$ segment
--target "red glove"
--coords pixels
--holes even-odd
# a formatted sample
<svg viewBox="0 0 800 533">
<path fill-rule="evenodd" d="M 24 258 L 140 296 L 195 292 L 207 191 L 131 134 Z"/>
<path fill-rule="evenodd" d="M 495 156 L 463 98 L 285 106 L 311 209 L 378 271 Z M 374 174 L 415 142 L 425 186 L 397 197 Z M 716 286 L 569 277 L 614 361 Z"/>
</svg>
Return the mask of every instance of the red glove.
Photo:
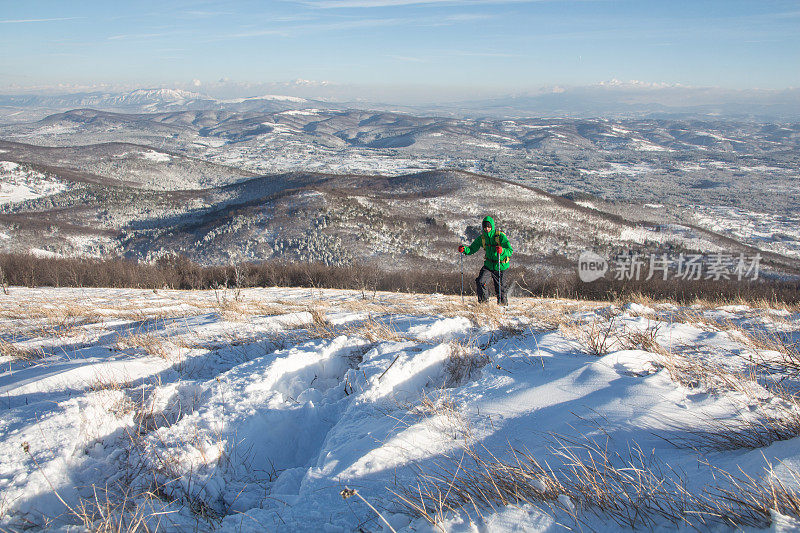
<svg viewBox="0 0 800 533">
<path fill-rule="evenodd" d="M 499 257 L 503 252 L 503 249 L 500 245 L 496 246 L 496 250 Z"/>
<path fill-rule="evenodd" d="M 459 252 L 464 254 L 465 248 L 462 244 L 459 248 Z"/>
</svg>

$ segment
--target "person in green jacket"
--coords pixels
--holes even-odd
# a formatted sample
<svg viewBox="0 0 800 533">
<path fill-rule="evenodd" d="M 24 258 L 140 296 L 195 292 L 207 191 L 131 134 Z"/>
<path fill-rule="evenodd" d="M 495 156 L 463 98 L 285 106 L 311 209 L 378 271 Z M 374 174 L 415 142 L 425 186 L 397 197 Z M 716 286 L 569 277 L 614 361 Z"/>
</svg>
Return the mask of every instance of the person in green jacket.
<svg viewBox="0 0 800 533">
<path fill-rule="evenodd" d="M 490 216 L 486 216 L 482 223 L 482 234 L 467 247 L 461 245 L 458 252 L 468 255 L 475 253 L 483 246 L 485 253 L 485 261 L 476 280 L 478 301 L 481 303 L 487 300 L 487 286 L 490 276 L 493 282 L 499 305 L 507 305 L 507 296 L 503 279 L 505 270 L 509 269 L 510 259 L 513 251 L 506 235 L 500 231 L 496 229 L 494 219 Z"/>
</svg>

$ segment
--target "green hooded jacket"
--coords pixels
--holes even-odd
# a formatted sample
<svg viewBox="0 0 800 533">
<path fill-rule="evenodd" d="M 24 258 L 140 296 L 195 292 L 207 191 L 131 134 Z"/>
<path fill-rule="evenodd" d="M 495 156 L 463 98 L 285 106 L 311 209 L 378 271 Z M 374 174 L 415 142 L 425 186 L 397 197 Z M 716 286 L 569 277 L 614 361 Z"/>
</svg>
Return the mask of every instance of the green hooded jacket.
<svg viewBox="0 0 800 533">
<path fill-rule="evenodd" d="M 480 236 L 473 241 L 469 246 L 464 249 L 465 256 L 475 253 L 483 247 L 485 251 L 485 257 L 484 266 L 489 269 L 494 270 L 505 270 L 509 268 L 510 262 L 510 257 L 513 251 L 505 234 L 496 230 L 495 222 L 492 217 L 486 216 L 483 221 L 491 223 L 491 229 L 489 233 L 482 231 Z M 502 247 L 503 251 L 498 257 L 496 249 L 498 245 Z"/>
</svg>

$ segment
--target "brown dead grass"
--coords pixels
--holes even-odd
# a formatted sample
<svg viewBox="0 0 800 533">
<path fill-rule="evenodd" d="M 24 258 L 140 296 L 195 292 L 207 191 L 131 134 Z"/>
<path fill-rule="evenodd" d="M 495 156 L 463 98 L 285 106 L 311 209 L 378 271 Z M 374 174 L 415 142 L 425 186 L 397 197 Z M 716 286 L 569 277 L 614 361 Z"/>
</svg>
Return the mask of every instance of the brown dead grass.
<svg viewBox="0 0 800 533">
<path fill-rule="evenodd" d="M 467 380 L 472 377 L 475 372 L 484 367 L 491 362 L 491 358 L 475 346 L 468 343 L 459 342 L 454 340 L 449 343 L 449 354 L 445 366 L 445 370 L 448 376 L 447 385 L 451 387 L 463 383 Z"/>
<path fill-rule="evenodd" d="M 427 469 L 420 472 L 414 484 L 393 492 L 410 513 L 425 519 L 440 531 L 445 531 L 443 524 L 450 513 L 464 512 L 471 521 L 478 521 L 501 506 L 545 505 L 555 513 L 564 513 L 572 518 L 575 528 L 562 524 L 566 529 L 592 530 L 598 516 L 612 521 L 625 530 L 662 529 L 666 524 L 700 530 L 714 530 L 722 527 L 767 529 L 773 522 L 774 511 L 800 519 L 800 476 L 791 468 L 787 469 L 789 482 L 781 481 L 768 463 L 764 477 L 755 477 L 742 472 L 733 474 L 716 468 L 707 488 L 701 491 L 691 491 L 686 485 L 682 474 L 660 460 L 655 452 L 647 453 L 635 443 L 628 443 L 622 451 L 615 451 L 607 439 L 596 439 L 582 435 L 572 438 L 552 435 L 549 452 L 558 468 L 526 451 L 513 449 L 502 460 L 485 447 L 467 443 L 460 452 L 444 456 Z"/>
<path fill-rule="evenodd" d="M 32 362 L 44 358 L 46 355 L 43 349 L 39 348 L 34 348 L 20 347 L 13 343 L 0 339 L 0 356 L 8 357 L 15 361 L 22 362 Z"/>
<path fill-rule="evenodd" d="M 392 341 L 399 342 L 408 338 L 400 334 L 397 330 L 393 328 L 390 322 L 380 320 L 376 317 L 370 316 L 366 320 L 355 326 L 342 329 L 342 333 L 351 336 L 363 338 L 371 342 L 384 341 Z"/>
<path fill-rule="evenodd" d="M 125 352 L 133 350 L 140 353 L 142 352 L 146 355 L 166 360 L 170 359 L 173 355 L 175 344 L 160 336 L 153 333 L 147 333 L 133 332 L 118 336 L 115 346 L 117 350 Z"/>
</svg>

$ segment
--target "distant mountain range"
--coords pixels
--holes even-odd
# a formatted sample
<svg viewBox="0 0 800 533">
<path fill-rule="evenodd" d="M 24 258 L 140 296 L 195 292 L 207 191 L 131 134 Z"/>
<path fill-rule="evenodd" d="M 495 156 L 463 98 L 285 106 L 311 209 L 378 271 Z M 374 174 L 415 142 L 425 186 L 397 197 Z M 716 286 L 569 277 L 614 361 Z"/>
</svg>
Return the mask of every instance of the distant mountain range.
<svg viewBox="0 0 800 533">
<path fill-rule="evenodd" d="M 5 97 L 15 112 L 45 113 L 48 106 L 91 104 L 113 110 L 82 107 L 0 126 L 0 250 L 63 255 L 122 255 L 150 259 L 178 251 L 204 264 L 276 257 L 339 264 L 359 259 L 397 267 L 456 267 L 458 244 L 476 236 L 477 222 L 487 213 L 495 215 L 516 244 L 515 262 L 549 270 L 569 270 L 581 251 L 591 249 L 606 254 L 622 251 L 763 253 L 777 271 L 800 272 L 799 189 L 800 123 L 698 119 L 472 118 L 345 107 L 325 101 L 278 95 L 216 100 L 189 91 L 159 90 L 63 97 Z"/>
<path fill-rule="evenodd" d="M 328 108 L 329 104 L 297 97 L 277 95 L 267 95 L 236 99 L 222 100 L 197 93 L 178 89 L 165 89 L 140 89 L 125 93 L 105 92 L 96 92 L 56 95 L 0 95 L 0 107 L 37 110 L 59 111 L 86 108 L 130 113 L 135 112 L 146 113 L 182 110 L 222 110 L 242 112 L 251 111 L 265 112 L 307 108 L 316 106 Z"/>
<path fill-rule="evenodd" d="M 534 116 L 583 118 L 597 117 L 616 118 L 720 118 L 740 120 L 791 121 L 800 119 L 800 89 L 789 89 L 781 91 L 730 91 L 705 88 L 675 87 L 642 87 L 623 85 L 601 85 L 550 91 L 533 95 L 524 95 L 463 103 L 460 107 L 472 113 L 511 117 Z"/>
<path fill-rule="evenodd" d="M 68 94 L 0 94 L 0 109 L 5 108 L 7 118 L 15 115 L 8 110 L 46 110 L 51 112 L 82 108 L 123 112 L 159 112 L 181 110 L 216 110 L 236 112 L 269 112 L 298 109 L 366 109 L 457 116 L 579 118 L 601 117 L 610 118 L 694 118 L 709 117 L 735 119 L 782 121 L 800 120 L 800 89 L 773 90 L 730 90 L 673 86 L 655 86 L 612 82 L 589 86 L 564 88 L 556 87 L 532 93 L 468 101 L 411 105 L 343 97 L 302 98 L 289 95 L 271 94 L 232 99 L 214 97 L 197 92 L 169 88 L 139 89 L 128 92 L 88 92 Z"/>
</svg>

